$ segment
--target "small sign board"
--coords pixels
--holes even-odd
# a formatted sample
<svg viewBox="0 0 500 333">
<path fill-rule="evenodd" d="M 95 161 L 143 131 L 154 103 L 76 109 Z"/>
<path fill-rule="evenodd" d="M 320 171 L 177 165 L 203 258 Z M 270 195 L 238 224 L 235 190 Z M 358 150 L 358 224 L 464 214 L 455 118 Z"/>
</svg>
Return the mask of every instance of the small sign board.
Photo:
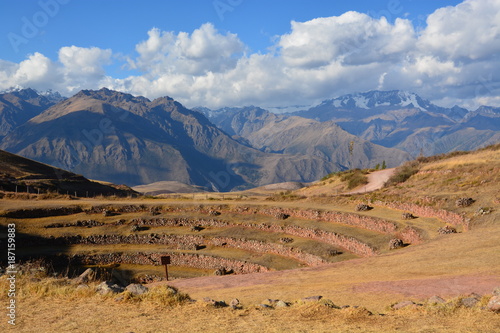
<svg viewBox="0 0 500 333">
<path fill-rule="evenodd" d="M 170 264 L 171 260 L 170 262 L 170 256 L 162 256 L 160 257 L 161 263 L 162 265 L 166 265 Z"/>
</svg>

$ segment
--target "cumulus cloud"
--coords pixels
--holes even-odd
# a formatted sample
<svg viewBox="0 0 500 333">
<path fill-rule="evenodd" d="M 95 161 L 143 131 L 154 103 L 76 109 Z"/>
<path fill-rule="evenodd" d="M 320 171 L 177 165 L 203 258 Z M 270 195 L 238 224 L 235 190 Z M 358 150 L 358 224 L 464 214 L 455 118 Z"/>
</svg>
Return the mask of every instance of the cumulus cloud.
<svg viewBox="0 0 500 333">
<path fill-rule="evenodd" d="M 367 15 L 355 12 L 348 12 L 340 16 L 315 19 L 304 23 L 292 22 L 292 32 L 281 37 L 279 44 L 281 48 L 281 52 L 286 63 L 291 66 L 299 66 L 308 68 L 324 66 L 336 61 L 349 65 L 359 65 L 376 62 L 395 61 L 411 49 L 415 42 L 415 34 L 411 24 L 408 20 L 396 19 L 395 25 L 389 24 L 385 17 L 374 19 Z"/>
<path fill-rule="evenodd" d="M 229 33 L 225 35 L 220 34 L 210 22 L 202 25 L 199 29 L 194 30 L 192 34 L 181 32 L 176 35 L 172 32 L 163 32 L 156 28 L 152 29 L 148 32 L 148 39 L 138 44 L 136 47 L 139 57 L 133 64 L 133 68 L 137 68 L 151 75 L 165 75 L 177 73 L 181 73 L 191 75 L 201 75 L 211 72 L 222 72 L 232 68 L 236 65 L 237 58 L 244 50 L 244 45 L 235 34 Z"/>
<path fill-rule="evenodd" d="M 98 88 L 103 86 L 153 98 L 168 95 L 191 107 L 198 105 L 213 107 L 246 105 L 279 106 L 314 103 L 346 93 L 379 89 L 403 89 L 418 92 L 424 97 L 450 105 L 455 103 L 471 106 L 487 102 L 498 103 L 500 62 L 500 0 L 467 0 L 458 5 L 442 8 L 429 15 L 426 26 L 416 31 L 410 20 L 398 18 L 392 23 L 383 17 L 379 18 L 356 12 L 348 12 L 339 16 L 319 18 L 304 22 L 291 21 L 291 31 L 278 37 L 268 53 L 249 54 L 245 45 L 234 33 L 221 33 L 209 22 L 190 33 L 166 31 L 154 28 L 147 32 L 147 37 L 136 44 L 136 54 L 126 56 L 126 63 L 136 74 L 123 78 L 114 78 L 106 74 L 105 66 L 121 60 L 110 50 L 72 46 L 60 48 L 58 61 L 52 61 L 41 54 L 35 53 L 19 64 L 0 61 L 0 89 L 16 85 L 52 88 L 67 93 L 73 93 L 77 90 Z"/>
</svg>

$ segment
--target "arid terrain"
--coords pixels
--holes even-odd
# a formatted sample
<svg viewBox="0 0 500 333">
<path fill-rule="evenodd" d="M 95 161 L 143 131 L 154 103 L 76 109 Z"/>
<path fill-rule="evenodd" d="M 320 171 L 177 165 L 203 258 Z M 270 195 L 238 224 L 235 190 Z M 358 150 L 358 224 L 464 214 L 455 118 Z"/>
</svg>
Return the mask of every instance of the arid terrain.
<svg viewBox="0 0 500 333">
<path fill-rule="evenodd" d="M 280 186 L 225 193 L 182 193 L 160 197 L 88 197 L 22 195 L 4 191 L 0 203 L 0 227 L 6 231 L 8 224 L 15 224 L 17 262 L 28 262 L 17 276 L 17 325 L 13 327 L 2 320 L 0 328 L 24 332 L 321 332 L 500 332 L 500 316 L 489 309 L 492 296 L 500 291 L 500 227 L 500 146 L 496 145 L 475 152 L 420 158 L 393 170 L 364 170 L 333 173 L 312 184 L 293 190 L 275 190 Z M 144 284 L 150 291 L 140 296 L 130 290 L 105 293 L 99 292 L 103 280 L 111 280 L 122 288 L 132 283 Z M 168 282 L 159 260 L 163 254 L 171 257 Z M 92 279 L 77 278 L 89 267 L 92 271 Z M 5 274 L 0 277 L 0 284 L 6 288 L 9 283 Z M 9 298 L 3 292 L 0 302 L 7 305 Z"/>
</svg>

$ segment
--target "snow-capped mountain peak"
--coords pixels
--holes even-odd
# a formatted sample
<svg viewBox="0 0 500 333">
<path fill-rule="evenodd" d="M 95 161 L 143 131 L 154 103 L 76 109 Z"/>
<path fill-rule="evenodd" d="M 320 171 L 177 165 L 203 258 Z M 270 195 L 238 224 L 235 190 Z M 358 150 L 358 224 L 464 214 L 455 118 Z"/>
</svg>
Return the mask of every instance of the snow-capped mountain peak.
<svg viewBox="0 0 500 333">
<path fill-rule="evenodd" d="M 431 106 L 432 109 L 432 105 L 429 101 L 421 99 L 417 94 L 405 91 L 393 90 L 395 91 L 371 91 L 363 93 L 349 94 L 333 99 L 324 101 L 322 104 L 326 105 L 329 104 L 337 108 L 360 109 L 369 109 L 381 107 L 400 107 L 417 108 L 424 111 L 428 111 Z"/>
</svg>

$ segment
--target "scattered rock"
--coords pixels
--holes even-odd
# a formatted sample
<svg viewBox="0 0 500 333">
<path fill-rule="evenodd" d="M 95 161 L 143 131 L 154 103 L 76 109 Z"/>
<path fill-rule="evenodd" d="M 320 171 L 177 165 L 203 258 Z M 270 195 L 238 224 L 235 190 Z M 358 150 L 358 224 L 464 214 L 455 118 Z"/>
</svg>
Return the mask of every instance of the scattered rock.
<svg viewBox="0 0 500 333">
<path fill-rule="evenodd" d="M 161 207 L 151 207 L 150 209 L 150 213 L 154 216 L 162 214 L 161 213 Z"/>
<path fill-rule="evenodd" d="M 493 212 L 493 209 L 492 209 L 488 207 L 482 207 L 480 208 L 479 208 L 477 212 L 476 211 L 475 215 L 485 215 L 489 214 Z"/>
<path fill-rule="evenodd" d="M 148 287 L 144 286 L 140 284 L 129 284 L 125 289 L 133 295 L 137 295 L 136 296 L 144 294 L 148 292 L 149 291 Z"/>
<path fill-rule="evenodd" d="M 263 304 L 274 305 L 275 303 L 279 301 L 280 300 L 270 299 L 266 299 L 261 302 Z"/>
<path fill-rule="evenodd" d="M 319 301 L 324 297 L 322 296 L 311 296 L 303 298 L 302 297 L 302 301 L 310 302 L 315 301 Z"/>
<path fill-rule="evenodd" d="M 193 226 L 192 228 L 191 226 L 191 231 L 199 232 L 203 230 L 204 230 L 204 228 L 200 226 Z"/>
<path fill-rule="evenodd" d="M 397 238 L 394 238 L 389 241 L 389 249 L 391 250 L 400 248 L 404 247 L 404 243 L 401 239 Z"/>
<path fill-rule="evenodd" d="M 276 309 L 277 308 L 280 308 L 289 307 L 289 304 L 286 302 L 282 300 L 278 300 L 275 304 Z"/>
<path fill-rule="evenodd" d="M 293 239 L 289 237 L 281 237 L 279 240 L 280 242 L 285 244 L 292 243 L 293 241 Z"/>
<path fill-rule="evenodd" d="M 86 284 L 79 284 L 76 288 L 77 291 L 82 290 L 88 290 L 91 288 Z"/>
<path fill-rule="evenodd" d="M 74 283 L 77 284 L 83 284 L 89 282 L 94 276 L 94 271 L 91 269 L 93 268 L 88 268 L 78 277 L 74 280 Z"/>
<path fill-rule="evenodd" d="M 474 307 L 480 300 L 481 296 L 473 293 L 467 297 L 461 299 L 460 303 L 463 307 L 470 308 Z"/>
<path fill-rule="evenodd" d="M 103 282 L 97 286 L 96 291 L 102 295 L 105 295 L 109 293 L 120 293 L 124 291 L 124 288 L 110 281 L 105 281 Z"/>
<path fill-rule="evenodd" d="M 492 295 L 495 296 L 500 296 L 500 287 L 497 287 L 493 290 Z"/>
<path fill-rule="evenodd" d="M 436 295 L 437 296 L 433 296 L 428 299 L 428 303 L 431 304 L 442 304 L 447 302 L 442 298 L 441 297 Z"/>
<path fill-rule="evenodd" d="M 445 226 L 438 229 L 437 232 L 440 234 L 450 234 L 457 233 L 456 229 L 453 227 L 449 226 Z"/>
<path fill-rule="evenodd" d="M 203 298 L 203 300 L 204 302 L 215 307 L 225 307 L 229 306 L 224 302 L 226 301 L 217 301 L 212 299 L 208 297 Z"/>
<path fill-rule="evenodd" d="M 291 216 L 282 212 L 277 212 L 279 213 L 276 213 L 274 217 L 279 220 L 284 220 L 290 217 Z"/>
<path fill-rule="evenodd" d="M 208 214 L 211 216 L 218 216 L 222 214 L 218 211 L 214 210 L 210 210 Z"/>
<path fill-rule="evenodd" d="M 374 208 L 365 204 L 358 204 L 355 209 L 357 210 L 355 211 L 368 211 Z"/>
<path fill-rule="evenodd" d="M 229 306 L 233 309 L 242 309 L 241 304 L 239 300 L 235 298 L 236 299 L 231 300 L 229 304 Z"/>
<path fill-rule="evenodd" d="M 271 308 L 273 307 L 267 304 L 260 304 L 257 306 L 264 308 Z"/>
<path fill-rule="evenodd" d="M 496 295 L 498 296 L 493 296 L 489 301 L 486 307 L 487 309 L 496 313 L 500 313 L 500 295 Z"/>
<path fill-rule="evenodd" d="M 409 220 L 417 218 L 417 217 L 412 214 L 408 212 L 404 212 L 406 213 L 402 213 L 402 219 L 407 220 Z"/>
<path fill-rule="evenodd" d="M 455 205 L 458 207 L 467 207 L 471 205 L 475 202 L 475 200 L 471 198 L 460 198 L 456 200 Z"/>
<path fill-rule="evenodd" d="M 391 306 L 395 310 L 399 310 L 403 308 L 409 307 L 413 307 L 422 306 L 419 304 L 414 303 L 416 302 L 410 301 L 404 301 L 397 303 Z"/>
<path fill-rule="evenodd" d="M 341 255 L 343 252 L 336 250 L 328 250 L 327 253 L 329 256 L 334 256 Z"/>
</svg>

